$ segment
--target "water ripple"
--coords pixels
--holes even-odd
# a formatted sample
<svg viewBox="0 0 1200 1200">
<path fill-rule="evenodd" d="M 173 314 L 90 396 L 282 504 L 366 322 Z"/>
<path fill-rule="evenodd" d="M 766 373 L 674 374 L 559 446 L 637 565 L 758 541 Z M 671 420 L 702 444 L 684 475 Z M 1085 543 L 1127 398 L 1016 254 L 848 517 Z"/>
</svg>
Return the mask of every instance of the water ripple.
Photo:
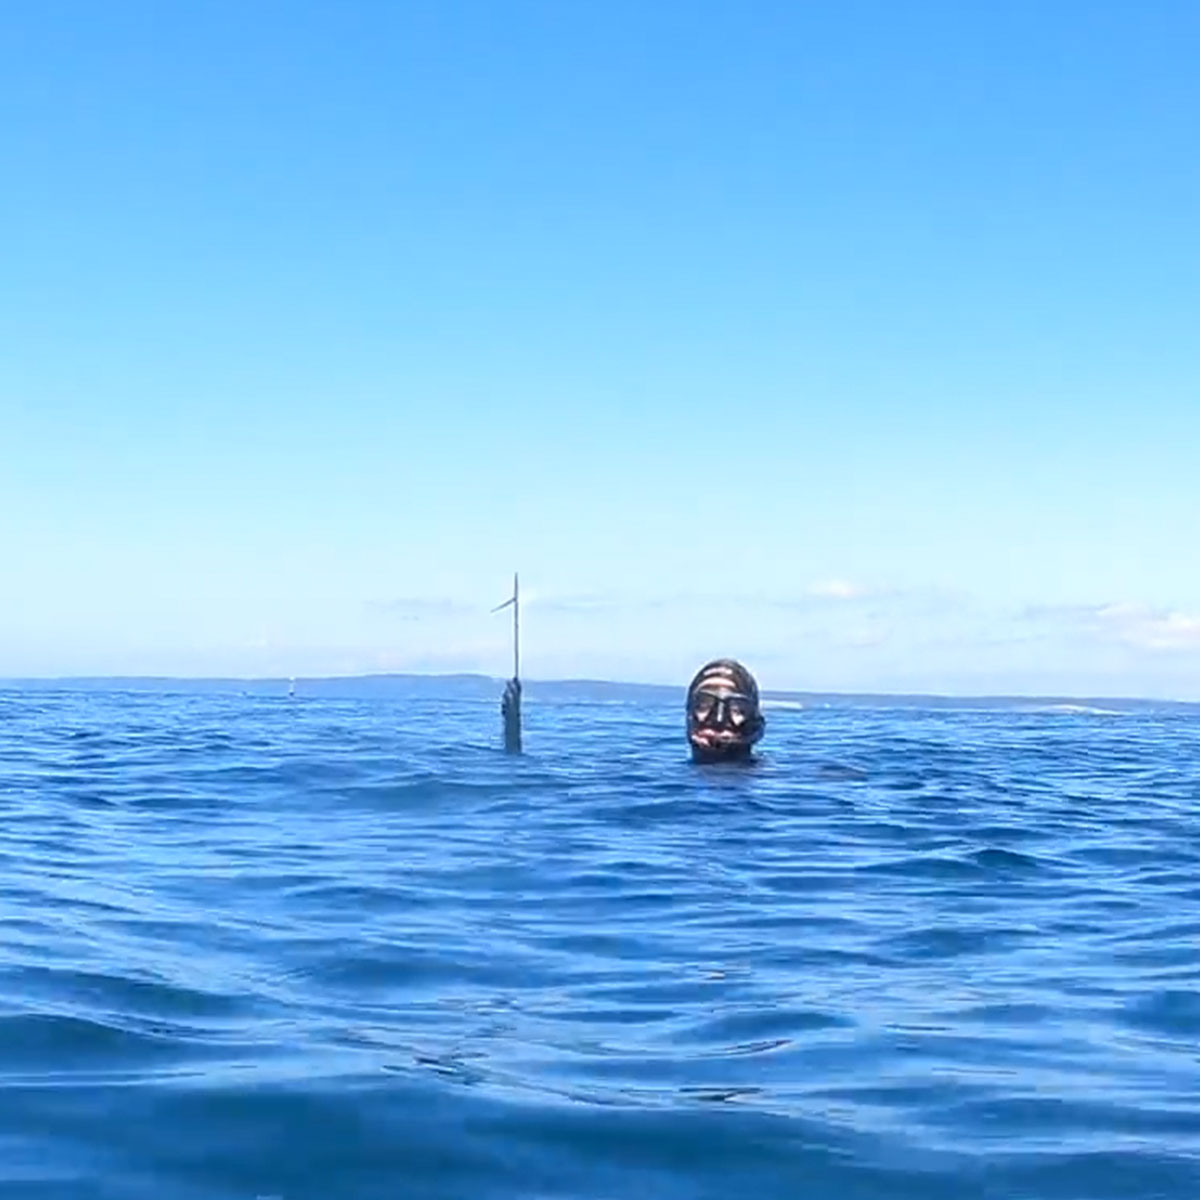
<svg viewBox="0 0 1200 1200">
<path fill-rule="evenodd" d="M 1197 719 L 1181 712 L 778 708 L 762 762 L 750 771 L 693 768 L 683 757 L 676 711 L 649 707 L 530 706 L 529 754 L 515 761 L 497 753 L 494 705 L 388 702 L 66 693 L 0 695 L 0 1182 L 13 1197 L 212 1200 L 350 1197 L 711 1198 L 732 1196 L 1187 1198 L 1200 1194 L 1200 785 Z"/>
</svg>

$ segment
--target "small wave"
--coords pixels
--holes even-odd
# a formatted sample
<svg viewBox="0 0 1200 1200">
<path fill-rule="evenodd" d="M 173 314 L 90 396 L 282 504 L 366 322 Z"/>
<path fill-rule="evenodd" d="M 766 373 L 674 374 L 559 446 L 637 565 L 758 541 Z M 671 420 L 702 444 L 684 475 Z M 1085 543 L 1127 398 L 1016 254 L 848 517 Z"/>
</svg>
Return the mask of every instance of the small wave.
<svg viewBox="0 0 1200 1200">
<path fill-rule="evenodd" d="M 798 1179 L 815 1195 L 1191 1199 L 1200 1192 L 1196 1162 L 1200 961 L 1197 933 L 1200 751 L 1192 722 L 1154 713 L 1115 723 L 1102 705 L 1046 705 L 1036 718 L 1014 708 L 904 709 L 767 700 L 767 708 L 809 711 L 770 728 L 759 770 L 699 771 L 686 760 L 677 712 L 657 705 L 530 705 L 525 757 L 502 755 L 495 704 L 438 703 L 414 726 L 397 707 L 366 700 L 280 705 L 199 697 L 7 696 L 0 731 L 0 1088 L 0 1194 L 212 1198 L 395 1195 L 529 1197 L 795 1195 Z"/>
<path fill-rule="evenodd" d="M 1120 710 L 1087 705 L 1068 703 L 1024 706 L 1017 710 L 1022 712 L 1065 715 L 1125 716 Z"/>
</svg>

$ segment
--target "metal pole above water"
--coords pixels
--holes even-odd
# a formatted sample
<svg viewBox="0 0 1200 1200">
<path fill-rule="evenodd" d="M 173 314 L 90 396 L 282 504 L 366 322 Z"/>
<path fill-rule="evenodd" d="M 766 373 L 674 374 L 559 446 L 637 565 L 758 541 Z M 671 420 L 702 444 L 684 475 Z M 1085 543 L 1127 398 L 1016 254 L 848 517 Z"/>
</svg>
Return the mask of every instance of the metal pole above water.
<svg viewBox="0 0 1200 1200">
<path fill-rule="evenodd" d="M 511 606 L 513 610 L 513 654 L 514 670 L 512 679 L 507 683 L 501 705 L 503 721 L 505 752 L 518 755 L 522 749 L 520 657 L 519 640 L 520 635 L 519 616 L 519 576 L 514 572 L 513 597 L 492 611 L 497 612 Z"/>
</svg>

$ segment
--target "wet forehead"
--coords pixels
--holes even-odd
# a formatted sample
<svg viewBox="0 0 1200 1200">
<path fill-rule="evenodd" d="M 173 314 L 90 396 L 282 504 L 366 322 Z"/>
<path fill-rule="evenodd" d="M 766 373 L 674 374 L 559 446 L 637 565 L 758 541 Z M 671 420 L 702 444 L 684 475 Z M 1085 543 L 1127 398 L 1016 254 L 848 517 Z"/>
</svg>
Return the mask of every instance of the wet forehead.
<svg viewBox="0 0 1200 1200">
<path fill-rule="evenodd" d="M 731 669 L 724 667 L 715 667 L 703 675 L 696 683 L 696 690 L 718 695 L 741 694 L 742 690 L 740 683 L 735 674 Z"/>
</svg>

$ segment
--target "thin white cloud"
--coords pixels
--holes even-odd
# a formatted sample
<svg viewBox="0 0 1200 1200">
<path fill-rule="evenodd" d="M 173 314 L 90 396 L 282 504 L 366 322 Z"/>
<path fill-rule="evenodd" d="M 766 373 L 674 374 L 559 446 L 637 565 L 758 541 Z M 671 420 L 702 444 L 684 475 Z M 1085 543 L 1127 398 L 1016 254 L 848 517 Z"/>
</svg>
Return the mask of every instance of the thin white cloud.
<svg viewBox="0 0 1200 1200">
<path fill-rule="evenodd" d="M 1138 650 L 1155 652 L 1200 650 L 1200 615 L 1169 609 L 1158 609 L 1129 601 L 1089 605 L 1044 606 L 1027 610 L 1024 617 L 1037 623 L 1049 623 L 1063 633 L 1087 637 L 1104 643 L 1123 645 Z"/>
<path fill-rule="evenodd" d="M 1143 609 L 1128 605 L 1105 606 L 1097 615 L 1102 627 L 1120 640 L 1135 647 L 1151 651 L 1200 650 L 1200 616 L 1174 611 L 1158 611 Z"/>
<path fill-rule="evenodd" d="M 820 598 L 840 600 L 848 600 L 861 599 L 867 595 L 867 589 L 844 579 L 835 578 L 814 582 L 807 590 L 809 595 Z"/>
<path fill-rule="evenodd" d="M 411 596 L 367 603 L 368 611 L 397 620 L 408 621 L 453 617 L 486 610 L 482 605 L 477 609 L 446 597 L 427 596 Z"/>
<path fill-rule="evenodd" d="M 887 644 L 891 635 L 889 630 L 880 626 L 865 625 L 850 629 L 838 640 L 839 644 L 849 649 L 871 649 L 880 648 Z"/>
<path fill-rule="evenodd" d="M 628 606 L 630 602 L 617 596 L 594 593 L 558 594 L 530 591 L 522 594 L 522 604 L 528 608 L 535 608 L 546 612 L 569 613 L 611 612 L 616 609 Z"/>
</svg>

